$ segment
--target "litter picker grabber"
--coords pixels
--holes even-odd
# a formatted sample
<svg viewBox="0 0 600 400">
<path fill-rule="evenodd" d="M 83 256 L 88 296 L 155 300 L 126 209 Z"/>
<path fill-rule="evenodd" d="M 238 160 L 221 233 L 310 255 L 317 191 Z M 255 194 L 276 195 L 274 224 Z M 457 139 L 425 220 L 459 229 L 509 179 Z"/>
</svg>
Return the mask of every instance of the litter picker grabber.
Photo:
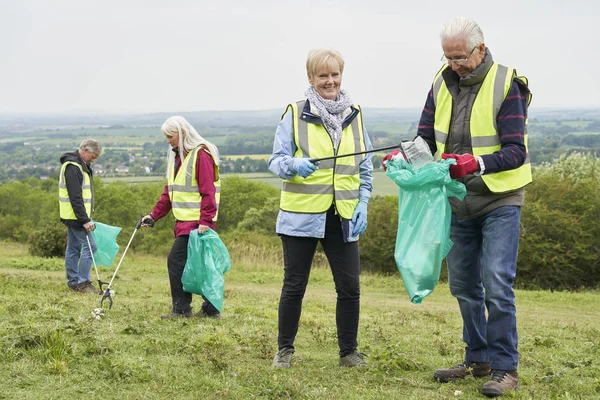
<svg viewBox="0 0 600 400">
<path fill-rule="evenodd" d="M 99 295 L 103 295 L 104 291 L 102 287 L 104 285 L 108 285 L 108 282 L 105 282 L 100 279 L 97 267 L 89 238 L 89 233 L 87 233 L 86 236 L 87 241 L 90 253 L 92 257 L 93 264 L 97 278 L 98 283 L 99 287 Z"/>
<path fill-rule="evenodd" d="M 138 229 L 141 227 L 142 223 L 143 215 L 137 223 L 135 228 L 129 241 L 121 257 L 119 262 L 107 287 L 104 292 L 103 296 L 101 300 L 101 308 L 105 299 L 108 299 L 109 303 L 109 309 L 111 309 L 113 304 L 112 295 L 115 292 L 111 288 L 113 282 L 129 247 Z"/>
<path fill-rule="evenodd" d="M 406 141 L 402 141 L 398 143 L 398 144 L 390 146 L 379 148 L 372 149 L 360 152 L 338 155 L 320 158 L 312 158 L 308 160 L 313 163 L 326 160 L 334 159 L 351 156 L 370 153 L 375 152 L 400 148 L 402 151 L 402 143 Z"/>
</svg>

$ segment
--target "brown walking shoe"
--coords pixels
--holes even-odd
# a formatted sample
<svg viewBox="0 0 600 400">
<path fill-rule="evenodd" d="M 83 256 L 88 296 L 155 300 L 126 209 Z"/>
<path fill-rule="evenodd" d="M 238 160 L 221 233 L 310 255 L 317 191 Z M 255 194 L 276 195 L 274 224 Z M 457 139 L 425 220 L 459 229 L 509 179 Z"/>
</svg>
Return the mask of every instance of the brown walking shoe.
<svg viewBox="0 0 600 400">
<path fill-rule="evenodd" d="M 489 397 L 494 397 L 503 396 L 505 391 L 513 391 L 517 390 L 518 386 L 518 375 L 517 371 L 493 370 L 490 377 L 490 380 L 484 383 L 482 387 L 482 393 Z"/>
<path fill-rule="evenodd" d="M 75 291 L 80 293 L 93 294 L 98 294 L 98 292 L 90 281 L 88 281 L 83 283 L 70 286 L 71 289 Z"/>
<path fill-rule="evenodd" d="M 476 378 L 485 377 L 490 377 L 490 363 L 484 363 L 474 362 L 468 361 L 464 361 L 464 362 L 448 369 L 437 369 L 434 374 L 434 379 L 442 383 L 454 382 L 459 379 L 463 379 L 468 376 L 472 376 Z"/>
</svg>

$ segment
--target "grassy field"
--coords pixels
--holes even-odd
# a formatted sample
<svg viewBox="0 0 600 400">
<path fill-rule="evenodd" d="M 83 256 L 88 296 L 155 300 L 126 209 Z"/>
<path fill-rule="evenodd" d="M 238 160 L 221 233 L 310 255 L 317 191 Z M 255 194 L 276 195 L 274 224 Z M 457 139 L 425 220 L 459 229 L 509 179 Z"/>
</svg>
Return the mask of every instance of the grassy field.
<svg viewBox="0 0 600 400">
<path fill-rule="evenodd" d="M 438 384 L 431 377 L 437 367 L 452 365 L 461 360 L 464 345 L 461 341 L 461 321 L 457 306 L 444 283 L 418 307 L 410 303 L 398 276 L 389 277 L 363 274 L 359 339 L 360 349 L 368 355 L 368 367 L 361 369 L 341 369 L 338 365 L 335 319 L 335 296 L 330 271 L 322 266 L 314 269 L 306 295 L 293 365 L 290 370 L 275 370 L 270 367 L 277 340 L 277 310 L 282 274 L 277 255 L 251 251 L 239 243 L 229 245 L 234 265 L 227 274 L 223 320 L 194 319 L 162 321 L 158 316 L 170 310 L 170 299 L 165 260 L 128 252 L 113 286 L 115 303 L 112 310 L 105 309 L 102 319 L 92 317 L 92 310 L 99 306 L 99 296 L 74 293 L 66 288 L 62 260 L 29 257 L 23 245 L 0 242 L 0 353 L 0 399 L 424 399 L 480 399 L 481 380 L 470 379 L 454 384 Z M 558 293 L 517 291 L 517 302 L 520 343 L 520 390 L 508 398 L 519 399 L 591 399 L 600 397 L 600 322 L 598 318 L 599 293 Z M 108 279 L 114 270 L 101 268 L 101 278 Z M 199 297 L 195 296 L 194 305 L 200 305 Z"/>
</svg>

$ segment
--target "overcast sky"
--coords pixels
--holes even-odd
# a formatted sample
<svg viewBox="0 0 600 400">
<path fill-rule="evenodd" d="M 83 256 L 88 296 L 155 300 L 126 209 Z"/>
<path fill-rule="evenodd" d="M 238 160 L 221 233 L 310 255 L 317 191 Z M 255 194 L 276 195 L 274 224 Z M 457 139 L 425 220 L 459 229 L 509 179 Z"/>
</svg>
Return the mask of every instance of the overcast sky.
<svg viewBox="0 0 600 400">
<path fill-rule="evenodd" d="M 596 0 L 578 0 L 428 1 L 374 0 L 317 1 L 143 0 L 0 0 L 0 113 L 74 111 L 144 112 L 173 111 L 283 109 L 290 102 L 301 99 L 307 86 L 305 62 L 308 51 L 316 47 L 330 47 L 340 50 L 346 62 L 342 87 L 348 90 L 355 102 L 367 107 L 422 107 L 442 54 L 439 37 L 441 26 L 454 16 L 463 15 L 478 22 L 495 60 L 529 77 L 534 99 L 533 107 L 600 107 L 600 2 Z"/>
</svg>

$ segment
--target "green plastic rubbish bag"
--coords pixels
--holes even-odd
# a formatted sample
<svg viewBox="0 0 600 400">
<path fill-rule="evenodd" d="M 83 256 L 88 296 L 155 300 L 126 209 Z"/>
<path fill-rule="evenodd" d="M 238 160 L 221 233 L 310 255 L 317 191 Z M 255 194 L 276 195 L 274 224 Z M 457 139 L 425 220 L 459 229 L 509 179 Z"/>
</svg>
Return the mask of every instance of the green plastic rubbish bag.
<svg viewBox="0 0 600 400">
<path fill-rule="evenodd" d="M 119 250 L 119 247 L 116 241 L 117 236 L 123 228 L 108 225 L 94 221 L 95 229 L 91 232 L 94 238 L 98 249 L 94 253 L 94 260 L 97 266 L 111 266 Z"/>
<path fill-rule="evenodd" d="M 420 304 L 424 298 L 433 291 L 439 279 L 442 261 L 453 246 L 450 236 L 451 210 L 447 197 L 453 196 L 462 200 L 466 194 L 466 187 L 461 183 L 452 179 L 449 174 L 449 168 L 456 160 L 444 160 L 429 163 L 416 170 L 408 163 L 401 159 L 388 161 L 386 175 L 399 185 L 399 204 L 398 227 L 394 257 L 409 297 L 414 304 Z"/>
<path fill-rule="evenodd" d="M 230 269 L 231 263 L 228 251 L 216 232 L 211 229 L 200 235 L 197 229 L 190 232 L 190 235 L 187 250 L 188 256 L 182 277 L 182 282 L 184 291 L 201 295 L 207 298 L 218 311 L 222 313 L 224 294 L 224 274 Z"/>
</svg>

